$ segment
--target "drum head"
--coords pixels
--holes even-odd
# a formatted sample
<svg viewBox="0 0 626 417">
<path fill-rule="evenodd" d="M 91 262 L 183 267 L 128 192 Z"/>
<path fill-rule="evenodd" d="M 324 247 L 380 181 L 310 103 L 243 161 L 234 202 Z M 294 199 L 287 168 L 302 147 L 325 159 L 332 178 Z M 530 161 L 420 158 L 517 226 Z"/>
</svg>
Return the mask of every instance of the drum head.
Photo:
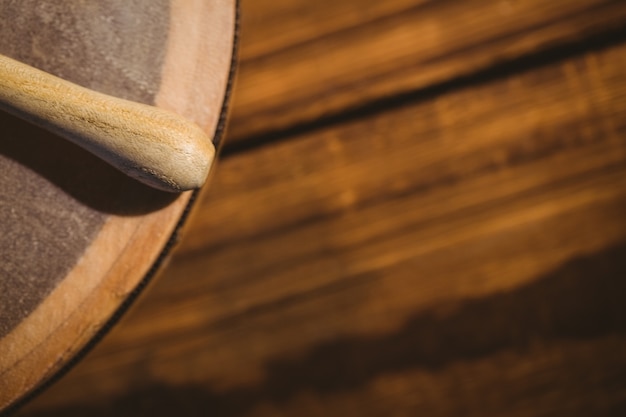
<svg viewBox="0 0 626 417">
<path fill-rule="evenodd" d="M 125 176 L 82 149 L 28 123 L 0 112 L 0 189 L 0 384 L 0 410 L 7 408 L 61 371 L 94 341 L 131 300 L 172 244 L 173 238 L 193 198 L 193 193 L 172 194 L 151 189 Z M 217 144 L 221 129 L 231 73 L 235 35 L 236 5 L 234 0 L 169 1 L 163 0 L 87 2 L 45 2 L 26 0 L 20 2 L 0 1 L 0 53 L 96 91 L 174 111 L 200 125 Z"/>
</svg>

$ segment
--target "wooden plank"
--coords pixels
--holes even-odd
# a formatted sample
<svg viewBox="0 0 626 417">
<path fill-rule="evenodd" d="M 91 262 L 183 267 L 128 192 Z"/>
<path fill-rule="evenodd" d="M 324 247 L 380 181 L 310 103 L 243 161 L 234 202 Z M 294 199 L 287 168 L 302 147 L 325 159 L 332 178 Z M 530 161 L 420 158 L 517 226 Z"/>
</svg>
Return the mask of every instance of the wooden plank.
<svg viewBox="0 0 626 417">
<path fill-rule="evenodd" d="M 221 163 L 210 193 L 203 199 L 178 254 L 162 278 L 128 319 L 79 367 L 21 414 L 30 417 L 52 413 L 67 415 L 205 414 L 208 410 L 222 416 L 309 415 L 404 415 L 467 416 L 619 415 L 626 410 L 626 313 L 624 305 L 626 262 L 626 45 L 620 45 L 514 76 L 383 111 L 371 117 L 312 131 L 285 142 L 228 157 Z"/>
<path fill-rule="evenodd" d="M 347 0 L 340 2 L 329 0 L 323 0 L 312 2 L 299 0 L 253 1 L 244 0 L 241 7 L 245 12 L 242 16 L 242 24 L 245 38 L 241 50 L 241 58 L 245 61 L 258 58 L 326 36 L 336 36 L 338 32 L 365 25 L 425 4 L 429 0 L 391 0 L 383 2 L 378 2 L 374 0 Z"/>
<path fill-rule="evenodd" d="M 503 167 L 518 159 L 531 159 L 545 153 L 557 153 L 562 149 L 573 149 L 604 134 L 619 138 L 619 117 L 625 108 L 621 66 L 626 64 L 626 59 L 613 51 L 558 65 L 501 81 L 488 88 L 476 87 L 380 114 L 370 118 L 302 135 L 290 143 L 279 144 L 224 160 L 208 199 L 198 210 L 198 219 L 185 238 L 181 251 L 217 250 L 230 240 L 236 244 L 274 230 L 313 221 L 321 217 L 347 213 L 354 208 L 420 190 L 434 189 L 440 183 L 454 183 L 471 174 L 476 175 Z M 559 136 L 558 130 L 569 131 L 574 128 L 583 129 L 577 136 Z M 247 205 L 255 208 L 242 213 L 238 208 Z M 563 106 L 563 97 L 570 97 L 571 106 Z"/>
<path fill-rule="evenodd" d="M 238 141 L 255 142 L 261 134 L 272 140 L 277 131 L 339 113 L 346 109 L 354 109 L 410 91 L 416 91 L 526 56 L 620 29 L 626 21 L 626 3 L 619 0 L 563 0 L 546 2 L 542 0 L 448 0 L 444 1 L 396 0 L 385 2 L 350 0 L 340 2 L 296 0 L 276 1 L 243 1 L 244 12 L 242 57 L 230 126 L 229 144 L 233 146 Z"/>
</svg>

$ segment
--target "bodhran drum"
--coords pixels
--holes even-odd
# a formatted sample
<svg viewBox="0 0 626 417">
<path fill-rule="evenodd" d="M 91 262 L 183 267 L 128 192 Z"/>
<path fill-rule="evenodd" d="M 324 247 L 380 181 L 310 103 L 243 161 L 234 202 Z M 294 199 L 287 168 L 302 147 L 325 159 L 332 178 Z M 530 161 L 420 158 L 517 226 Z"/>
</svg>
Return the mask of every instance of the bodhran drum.
<svg viewBox="0 0 626 417">
<path fill-rule="evenodd" d="M 174 194 L 151 188 L 127 176 L 80 147 L 19 118 L 0 111 L 0 351 L 0 410 L 9 410 L 58 375 L 100 337 L 149 278 L 170 246 L 195 194 L 193 190 Z M 104 2 L 53 2 L 0 0 L 0 54 L 94 91 L 171 111 L 199 125 L 217 146 L 222 127 L 232 69 L 236 19 L 236 0 L 115 0 Z"/>
</svg>

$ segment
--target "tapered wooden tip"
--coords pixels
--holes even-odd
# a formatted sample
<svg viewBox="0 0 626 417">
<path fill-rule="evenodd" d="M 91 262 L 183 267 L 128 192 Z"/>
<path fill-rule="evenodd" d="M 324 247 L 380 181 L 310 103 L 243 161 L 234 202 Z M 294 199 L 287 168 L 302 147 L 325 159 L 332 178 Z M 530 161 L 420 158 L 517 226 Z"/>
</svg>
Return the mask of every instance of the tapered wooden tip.
<svg viewBox="0 0 626 417">
<path fill-rule="evenodd" d="M 47 129 L 60 136 L 67 139 L 91 152 L 128 175 L 152 187 L 171 192 L 177 192 L 198 188 L 205 182 L 215 154 L 214 146 L 203 130 L 194 123 L 174 113 L 158 108 L 106 95 L 74 84 L 4 56 L 0 55 L 0 108 Z"/>
</svg>

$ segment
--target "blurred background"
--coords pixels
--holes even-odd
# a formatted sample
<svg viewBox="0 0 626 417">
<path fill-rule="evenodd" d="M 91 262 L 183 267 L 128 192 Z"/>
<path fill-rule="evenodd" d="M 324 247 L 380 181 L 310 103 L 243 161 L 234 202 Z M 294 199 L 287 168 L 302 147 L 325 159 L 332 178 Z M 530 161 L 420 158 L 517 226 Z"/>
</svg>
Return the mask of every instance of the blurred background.
<svg viewBox="0 0 626 417">
<path fill-rule="evenodd" d="M 504 416 L 626 416 L 626 2 L 620 0 L 242 0 L 239 70 L 224 149 L 210 184 L 204 189 L 171 260 L 127 315 L 81 363 L 17 414 L 23 417 L 66 416 Z"/>
</svg>

